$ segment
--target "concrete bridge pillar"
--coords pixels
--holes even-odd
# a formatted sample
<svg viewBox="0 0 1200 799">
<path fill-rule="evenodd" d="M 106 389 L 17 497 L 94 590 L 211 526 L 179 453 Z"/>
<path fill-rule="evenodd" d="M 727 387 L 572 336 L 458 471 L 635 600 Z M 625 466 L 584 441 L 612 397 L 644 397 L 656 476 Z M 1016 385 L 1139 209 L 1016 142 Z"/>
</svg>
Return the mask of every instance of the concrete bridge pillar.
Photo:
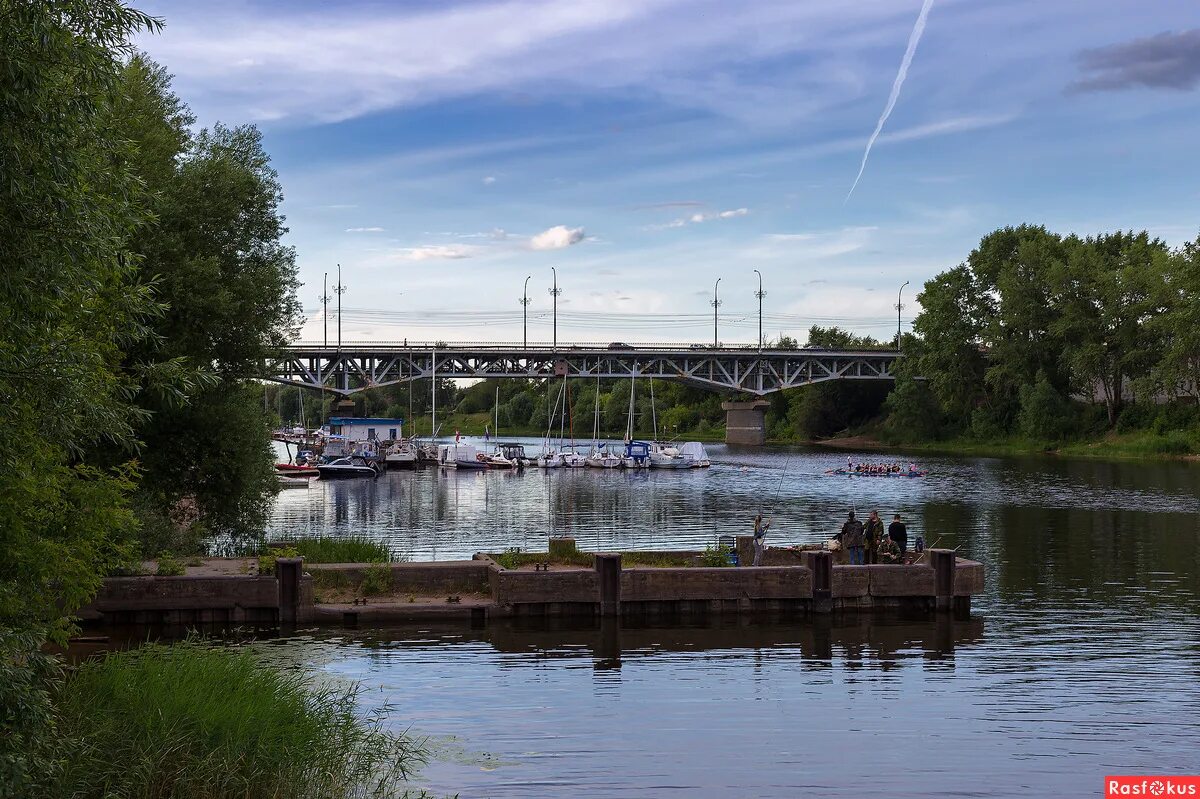
<svg viewBox="0 0 1200 799">
<path fill-rule="evenodd" d="M 760 399 L 751 401 L 737 401 L 723 402 L 721 408 L 726 411 L 726 443 L 759 446 L 765 444 L 765 412 L 770 406 L 769 402 Z"/>
</svg>

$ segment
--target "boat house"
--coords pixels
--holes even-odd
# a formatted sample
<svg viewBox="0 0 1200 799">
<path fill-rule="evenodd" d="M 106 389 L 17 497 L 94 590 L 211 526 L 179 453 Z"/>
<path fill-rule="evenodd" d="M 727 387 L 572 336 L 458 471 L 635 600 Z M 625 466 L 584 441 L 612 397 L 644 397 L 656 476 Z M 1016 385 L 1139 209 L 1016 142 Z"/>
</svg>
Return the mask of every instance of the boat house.
<svg viewBox="0 0 1200 799">
<path fill-rule="evenodd" d="M 365 451 L 375 451 L 380 442 L 397 440 L 403 438 L 403 420 L 398 418 L 368 417 L 329 417 L 326 454 L 340 454 L 361 453 Z"/>
</svg>

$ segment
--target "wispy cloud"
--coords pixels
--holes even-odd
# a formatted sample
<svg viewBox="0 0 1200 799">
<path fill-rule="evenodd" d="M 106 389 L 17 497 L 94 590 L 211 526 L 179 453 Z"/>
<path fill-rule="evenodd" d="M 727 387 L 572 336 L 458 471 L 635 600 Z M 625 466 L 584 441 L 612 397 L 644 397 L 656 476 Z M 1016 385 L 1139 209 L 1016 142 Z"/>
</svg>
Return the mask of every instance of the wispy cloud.
<svg viewBox="0 0 1200 799">
<path fill-rule="evenodd" d="M 470 258 L 478 253 L 479 248 L 467 245 L 425 245 L 420 247 L 410 248 L 405 248 L 395 255 L 395 259 L 410 261 L 441 260 L 449 259 L 453 260 Z"/>
<path fill-rule="evenodd" d="M 735 218 L 745 216 L 750 213 L 748 208 L 742 207 L 728 210 L 707 212 L 698 212 L 686 217 L 679 218 L 666 223 L 646 226 L 646 230 L 658 230 L 685 227 L 684 226 L 703 223 L 708 221 Z"/>
<path fill-rule="evenodd" d="M 481 182 L 485 185 L 491 185 L 495 183 L 497 179 L 495 176 L 489 175 L 482 178 Z"/>
<path fill-rule="evenodd" d="M 1200 85 L 1200 28 L 1177 32 L 1167 32 L 1101 48 L 1082 50 L 1077 57 L 1081 71 L 1091 75 L 1073 83 L 1068 88 L 1074 91 L 1103 91 L 1128 89 L 1138 87 L 1189 91 Z"/>
<path fill-rule="evenodd" d="M 585 232 L 582 227 L 574 228 L 569 228 L 563 225 L 557 225 L 531 237 L 529 243 L 530 248 L 536 250 L 549 250 L 565 248 L 577 244 L 585 239 Z"/>
<path fill-rule="evenodd" d="M 370 226 L 368 227 L 357 227 L 347 228 L 344 232 L 351 233 L 378 233 L 386 231 L 383 227 L 375 226 Z"/>
</svg>

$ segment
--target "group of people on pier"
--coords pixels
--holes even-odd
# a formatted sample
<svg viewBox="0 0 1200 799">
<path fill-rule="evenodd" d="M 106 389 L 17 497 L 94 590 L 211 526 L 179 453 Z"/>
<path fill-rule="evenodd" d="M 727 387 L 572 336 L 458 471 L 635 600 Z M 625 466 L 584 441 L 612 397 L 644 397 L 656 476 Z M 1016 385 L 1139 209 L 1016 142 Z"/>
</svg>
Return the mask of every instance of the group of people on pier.
<svg viewBox="0 0 1200 799">
<path fill-rule="evenodd" d="M 903 564 L 908 544 L 908 530 L 899 513 L 894 514 L 892 523 L 885 529 L 878 511 L 872 510 L 865 524 L 857 519 L 854 511 L 849 511 L 848 518 L 841 530 L 835 537 L 847 553 L 850 565 L 885 564 Z M 754 519 L 754 559 L 752 565 L 760 566 L 766 546 L 766 536 L 771 524 L 770 520 L 765 520 L 760 512 Z M 923 550 L 924 541 L 918 535 L 916 552 Z"/>
<path fill-rule="evenodd" d="M 853 510 L 848 513 L 848 518 L 836 537 L 846 551 L 851 565 L 878 564 L 876 563 L 892 564 L 903 563 L 908 538 L 907 529 L 899 513 L 893 515 L 893 520 L 886 530 L 877 510 L 871 511 L 865 524 L 857 519 Z"/>
</svg>

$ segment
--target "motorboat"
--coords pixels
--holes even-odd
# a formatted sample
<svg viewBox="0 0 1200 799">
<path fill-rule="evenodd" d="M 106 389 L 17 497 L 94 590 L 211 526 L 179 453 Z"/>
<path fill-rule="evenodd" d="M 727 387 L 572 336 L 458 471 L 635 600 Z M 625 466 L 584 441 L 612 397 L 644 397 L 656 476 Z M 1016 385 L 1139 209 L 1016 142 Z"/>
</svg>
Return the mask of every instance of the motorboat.
<svg viewBox="0 0 1200 799">
<path fill-rule="evenodd" d="M 650 467 L 657 469 L 685 469 L 690 468 L 690 463 L 681 454 L 679 448 L 673 445 L 656 442 L 650 442 L 649 452 Z"/>
<path fill-rule="evenodd" d="M 609 449 L 607 444 L 599 444 L 594 446 L 586 461 L 586 466 L 593 468 L 612 469 L 622 467 L 622 457 Z"/>
<path fill-rule="evenodd" d="M 457 443 L 443 444 L 438 446 L 438 465 L 442 468 L 450 469 L 481 470 L 489 468 L 486 456 L 473 445 Z"/>
<path fill-rule="evenodd" d="M 693 441 L 684 443 L 678 447 L 679 454 L 688 464 L 689 468 L 705 468 L 711 466 L 711 461 L 705 448 L 702 443 Z"/>
<path fill-rule="evenodd" d="M 359 455 L 335 458 L 316 466 L 321 479 L 331 479 L 357 477 L 378 477 L 382 470 L 374 461 Z"/>
<path fill-rule="evenodd" d="M 531 465 L 533 460 L 526 454 L 524 445 L 517 443 L 497 443 L 492 457 L 499 457 L 511 462 L 512 466 L 516 468 L 524 468 Z"/>
<path fill-rule="evenodd" d="M 419 458 L 418 448 L 409 440 L 403 439 L 397 439 L 385 450 L 384 461 L 388 468 L 413 468 L 417 465 Z"/>
<path fill-rule="evenodd" d="M 306 463 L 302 464 L 288 463 L 275 463 L 276 472 L 282 477 L 303 477 L 316 476 L 320 473 L 315 466 L 311 466 Z"/>
</svg>

